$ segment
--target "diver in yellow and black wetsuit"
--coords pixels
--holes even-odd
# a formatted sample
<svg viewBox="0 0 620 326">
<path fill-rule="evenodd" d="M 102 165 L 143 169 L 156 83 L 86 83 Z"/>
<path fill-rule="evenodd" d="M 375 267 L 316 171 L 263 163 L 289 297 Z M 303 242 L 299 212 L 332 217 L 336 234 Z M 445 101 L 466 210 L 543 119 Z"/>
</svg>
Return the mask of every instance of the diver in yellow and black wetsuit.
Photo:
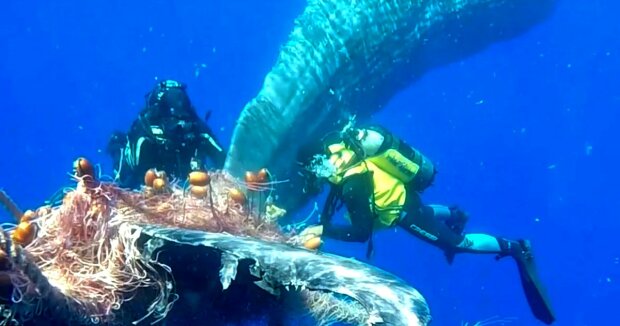
<svg viewBox="0 0 620 326">
<path fill-rule="evenodd" d="M 544 291 L 537 278 L 532 251 L 529 242 L 525 240 L 511 240 L 486 234 L 463 234 L 467 216 L 459 208 L 436 205 L 423 205 L 419 193 L 432 184 L 436 172 L 432 163 L 422 154 L 379 126 L 356 128 L 349 124 L 343 131 L 330 133 L 323 138 L 320 145 L 322 149 L 319 153 L 303 150 L 299 158 L 308 171 L 308 184 L 317 184 L 319 180 L 328 180 L 331 186 L 319 225 L 311 226 L 300 233 L 303 242 L 317 237 L 324 237 L 353 242 L 369 242 L 369 256 L 372 250 L 372 234 L 374 230 L 399 226 L 411 234 L 442 249 L 450 262 L 457 253 L 495 253 L 499 257 L 512 256 L 517 263 L 527 299 L 536 317 L 549 324 L 555 320 Z M 347 210 L 350 225 L 335 225 L 330 221 L 336 210 L 343 204 Z"/>
</svg>

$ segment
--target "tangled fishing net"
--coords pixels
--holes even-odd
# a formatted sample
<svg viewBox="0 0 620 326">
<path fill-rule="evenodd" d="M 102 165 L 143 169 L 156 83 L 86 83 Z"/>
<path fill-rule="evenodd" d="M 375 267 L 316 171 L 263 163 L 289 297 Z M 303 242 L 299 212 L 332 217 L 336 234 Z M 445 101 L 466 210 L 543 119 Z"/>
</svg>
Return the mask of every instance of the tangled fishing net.
<svg viewBox="0 0 620 326">
<path fill-rule="evenodd" d="M 331 325 L 338 322 L 354 325 L 363 325 L 368 318 L 368 313 L 360 303 L 356 301 L 340 298 L 332 293 L 312 292 L 308 292 L 304 293 L 305 302 L 309 305 L 311 313 L 317 322 L 317 326 L 322 326 Z"/>
<path fill-rule="evenodd" d="M 287 244 L 283 249 L 303 246 L 302 239 L 295 232 L 296 227 L 302 227 L 305 222 L 296 223 L 292 230 L 280 227 L 277 220 L 286 212 L 272 204 L 270 193 L 275 181 L 247 180 L 241 182 L 225 172 L 217 171 L 202 174 L 201 185 L 192 184 L 192 174 L 188 179 L 190 185 L 176 180 L 169 182 L 164 172 L 149 179 L 145 176 L 145 185 L 139 190 L 122 189 L 112 182 L 102 182 L 95 179 L 92 172 L 75 175 L 77 186 L 64 191 L 61 203 L 51 206 L 44 206 L 34 211 L 21 211 L 7 194 L 0 190 L 0 202 L 19 222 L 12 225 L 3 224 L 0 230 L 0 322 L 40 324 L 48 316 L 68 325 L 156 323 L 166 318 L 179 297 L 171 265 L 163 263 L 157 250 L 149 247 L 152 242 L 144 230 L 170 228 L 190 234 L 192 230 L 229 236 L 240 241 L 258 241 L 265 250 Z M 358 302 L 337 293 L 301 287 L 299 291 L 301 303 L 319 325 L 326 325 L 335 322 L 364 325 L 371 319 L 368 311 Z M 288 261 L 271 267 L 270 273 L 286 266 Z M 307 281 L 290 279 L 287 284 L 298 285 Z M 202 274 L 217 275 L 217 271 L 200 270 Z M 316 257 L 319 266 L 330 258 Z M 219 269 L 220 276 L 208 282 L 220 282 L 222 273 Z M 182 261 L 180 266 L 191 266 L 191 261 Z M 315 277 L 317 273 L 312 272 L 305 277 Z M 248 248 L 238 247 L 229 250 L 244 250 Z M 183 269 L 177 277 L 184 278 Z M 271 253 L 280 256 L 282 250 Z M 159 237 L 156 242 L 162 244 L 163 240 Z M 212 261 L 221 259 L 213 255 Z M 277 276 L 289 279 L 287 275 Z"/>
<path fill-rule="evenodd" d="M 112 323 L 123 304 L 134 299 L 141 288 L 156 294 L 148 306 L 146 317 L 157 319 L 165 317 L 175 299 L 172 289 L 174 284 L 171 276 L 165 267 L 141 253 L 136 243 L 140 234 L 136 225 L 143 224 L 168 226 L 212 232 L 223 232 L 240 236 L 249 236 L 269 241 L 285 241 L 290 238 L 282 233 L 276 223 L 249 210 L 245 202 L 231 196 L 231 191 L 239 191 L 241 185 L 237 180 L 223 172 L 211 173 L 208 194 L 201 198 L 190 195 L 189 191 L 177 183 L 168 184 L 158 191 L 146 186 L 142 191 L 128 191 L 113 184 L 84 179 L 79 180 L 76 188 L 66 192 L 60 206 L 39 208 L 31 222 L 36 226 L 36 237 L 24 247 L 23 253 L 38 267 L 49 283 L 75 304 L 81 315 L 88 316 L 90 323 Z M 12 301 L 19 304 L 21 317 L 34 314 L 41 308 L 40 295 L 35 284 L 17 266 L 4 274 L 9 275 L 14 286 Z M 13 215 L 22 214 L 3 192 L 2 203 Z"/>
</svg>

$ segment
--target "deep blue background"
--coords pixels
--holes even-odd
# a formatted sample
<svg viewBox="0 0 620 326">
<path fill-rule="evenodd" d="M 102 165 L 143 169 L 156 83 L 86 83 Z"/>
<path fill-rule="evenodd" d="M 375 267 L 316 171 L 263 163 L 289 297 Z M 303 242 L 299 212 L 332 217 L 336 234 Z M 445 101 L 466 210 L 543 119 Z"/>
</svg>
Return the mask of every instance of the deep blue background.
<svg viewBox="0 0 620 326">
<path fill-rule="evenodd" d="M 559 319 L 557 325 L 620 325 L 617 309 L 620 298 L 620 247 L 616 240 L 620 232 L 618 187 L 620 162 L 618 129 L 620 101 L 620 24 L 615 21 L 620 5 L 613 1 L 563 0 L 552 18 L 514 40 L 497 44 L 467 59 L 433 71 L 399 95 L 376 118 L 435 160 L 440 170 L 435 186 L 424 196 L 429 203 L 458 203 L 472 214 L 468 230 L 531 238 L 537 252 L 541 276 L 546 282 Z M 237 114 L 258 90 L 306 1 L 213 1 L 199 2 L 93 0 L 89 1 L 5 1 L 0 12 L 0 184 L 22 207 L 35 207 L 68 181 L 72 160 L 81 154 L 102 165 L 105 173 L 112 173 L 111 161 L 103 151 L 113 129 L 126 129 L 142 105 L 143 97 L 157 79 L 172 78 L 188 82 L 190 94 L 201 114 L 212 108 L 211 124 L 227 145 Z M 535 325 L 522 295 L 515 267 L 509 260 L 495 262 L 492 256 L 458 256 L 453 266 L 447 266 L 441 252 L 405 235 L 402 231 L 387 231 L 376 236 L 377 255 L 373 263 L 406 279 L 421 291 L 429 301 L 437 325 L 458 325 L 462 321 L 480 320 L 495 315 L 518 318 L 516 325 Z M 362 259 L 366 247 L 329 241 L 325 249 Z"/>
</svg>

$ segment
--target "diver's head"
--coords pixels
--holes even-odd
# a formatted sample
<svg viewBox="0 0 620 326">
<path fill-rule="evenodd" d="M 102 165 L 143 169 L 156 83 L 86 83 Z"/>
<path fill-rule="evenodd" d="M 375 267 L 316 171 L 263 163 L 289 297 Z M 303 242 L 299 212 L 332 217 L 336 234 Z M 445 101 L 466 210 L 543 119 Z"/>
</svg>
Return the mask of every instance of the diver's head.
<svg viewBox="0 0 620 326">
<path fill-rule="evenodd" d="M 156 119 L 161 119 L 174 118 L 178 120 L 189 119 L 194 117 L 195 113 L 188 95 L 185 84 L 172 80 L 166 80 L 156 84 L 154 88 L 146 96 L 146 103 L 147 111 Z"/>
<path fill-rule="evenodd" d="M 302 167 L 302 173 L 307 183 L 319 184 L 327 180 L 333 182 L 337 180 L 339 175 L 347 169 L 359 161 L 359 157 L 355 153 L 345 142 L 340 131 L 337 131 L 329 133 L 318 142 L 308 144 L 301 149 L 298 156 L 298 162 Z"/>
<path fill-rule="evenodd" d="M 189 98 L 186 92 L 186 85 L 180 82 L 173 80 L 163 80 L 165 81 L 158 82 L 150 92 L 146 96 L 146 103 L 147 107 L 153 107 L 155 106 L 179 108 L 186 107 L 190 107 L 191 105 Z"/>
<path fill-rule="evenodd" d="M 146 108 L 147 119 L 152 128 L 157 129 L 156 135 L 159 134 L 161 138 L 169 140 L 186 140 L 193 135 L 192 131 L 195 123 L 198 118 L 196 113 L 192 105 L 186 90 L 186 85 L 180 82 L 172 80 L 166 80 L 156 84 L 152 91 L 146 95 Z"/>
</svg>

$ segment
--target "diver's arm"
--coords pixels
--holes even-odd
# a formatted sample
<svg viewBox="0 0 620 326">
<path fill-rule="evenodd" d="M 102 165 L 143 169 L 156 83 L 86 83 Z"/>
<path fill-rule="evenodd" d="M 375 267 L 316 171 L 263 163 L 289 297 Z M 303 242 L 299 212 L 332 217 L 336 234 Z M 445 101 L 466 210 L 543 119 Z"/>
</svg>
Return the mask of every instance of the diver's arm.
<svg viewBox="0 0 620 326">
<path fill-rule="evenodd" d="M 324 225 L 323 234 L 328 237 L 342 241 L 353 242 L 365 242 L 371 237 L 374 219 L 370 204 L 370 199 L 373 191 L 369 183 L 369 174 L 361 174 L 348 177 L 342 187 L 342 199 L 350 215 L 351 225 L 333 225 L 328 223 Z"/>
<path fill-rule="evenodd" d="M 207 156 L 213 163 L 215 168 L 223 168 L 225 162 L 226 156 L 226 152 L 224 148 L 215 136 L 211 129 L 203 121 L 200 136 L 200 148 L 199 152 L 201 156 Z"/>
</svg>

